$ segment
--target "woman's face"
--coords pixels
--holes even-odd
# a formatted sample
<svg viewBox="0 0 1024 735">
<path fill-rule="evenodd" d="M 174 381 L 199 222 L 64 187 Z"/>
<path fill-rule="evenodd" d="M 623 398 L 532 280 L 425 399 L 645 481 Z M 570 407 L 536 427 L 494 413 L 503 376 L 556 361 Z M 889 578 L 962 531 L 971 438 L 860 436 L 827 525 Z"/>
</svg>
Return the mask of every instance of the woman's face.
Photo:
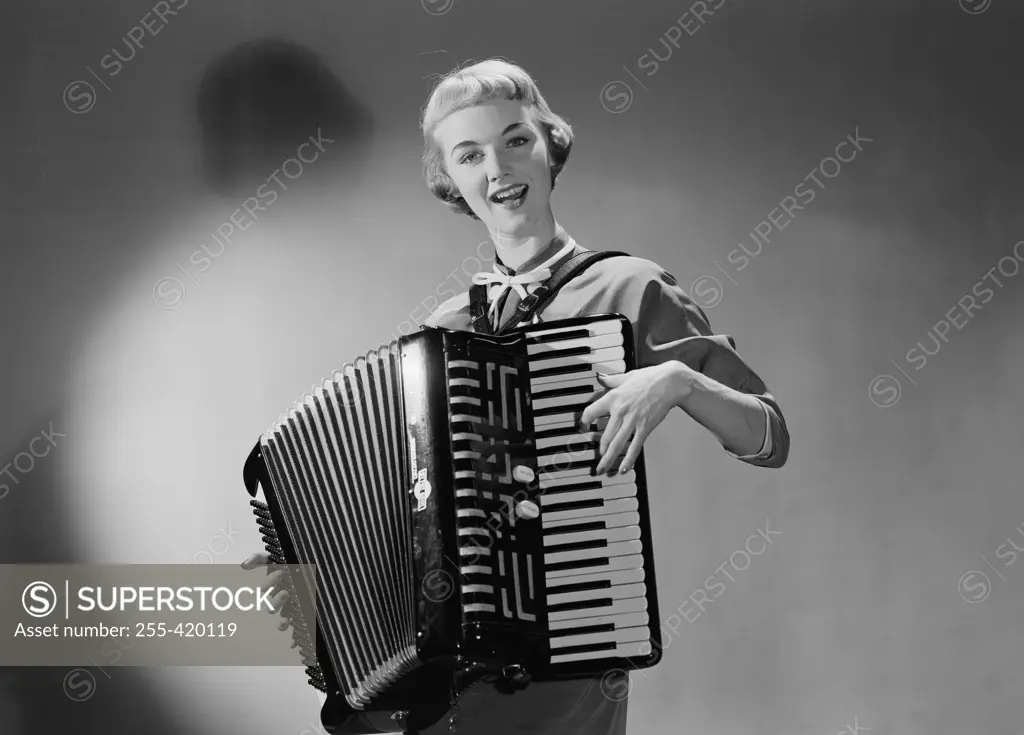
<svg viewBox="0 0 1024 735">
<path fill-rule="evenodd" d="M 551 218 L 549 204 L 551 185 L 549 152 L 543 132 L 533 121 L 529 106 L 517 101 L 493 100 L 452 113 L 436 127 L 435 138 L 441 148 L 447 173 L 452 178 L 459 193 L 492 233 L 518 238 L 530 237 L 539 225 L 549 224 Z"/>
</svg>

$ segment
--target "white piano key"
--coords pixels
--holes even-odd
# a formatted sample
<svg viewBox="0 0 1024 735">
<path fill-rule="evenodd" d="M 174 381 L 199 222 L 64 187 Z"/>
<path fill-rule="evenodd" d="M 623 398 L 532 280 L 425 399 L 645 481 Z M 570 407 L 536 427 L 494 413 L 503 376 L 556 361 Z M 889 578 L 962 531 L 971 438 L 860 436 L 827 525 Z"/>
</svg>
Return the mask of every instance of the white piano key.
<svg viewBox="0 0 1024 735">
<path fill-rule="evenodd" d="M 624 335 L 620 332 L 572 339 L 560 340 L 556 342 L 538 343 L 527 344 L 527 353 L 530 358 L 531 362 L 545 353 L 572 349 L 587 348 L 593 351 L 603 348 L 620 346 L 624 344 Z"/>
<path fill-rule="evenodd" d="M 493 594 L 494 590 L 493 585 L 475 584 L 468 585 L 461 585 L 461 591 L 466 594 L 473 593 L 484 593 Z"/>
<path fill-rule="evenodd" d="M 479 603 L 474 603 L 472 604 L 464 605 L 462 609 L 466 612 L 495 612 L 495 606 L 491 604 Z"/>
<path fill-rule="evenodd" d="M 561 448 L 576 446 L 589 442 L 599 442 L 602 435 L 601 431 L 580 432 L 575 432 L 539 438 L 534 441 L 538 451 L 554 447 Z"/>
<path fill-rule="evenodd" d="M 548 337 L 568 333 L 581 331 L 585 329 L 590 335 L 596 335 L 614 333 L 621 333 L 622 329 L 622 324 L 616 319 L 601 319 L 582 325 L 557 327 L 549 329 L 543 329 L 531 330 L 526 333 L 527 341 L 541 337 Z"/>
<path fill-rule="evenodd" d="M 547 432 L 558 431 L 553 437 L 563 437 L 567 444 L 573 436 L 580 433 L 577 426 L 583 409 L 572 409 L 563 413 L 534 416 L 534 424 L 536 432 Z M 600 417 L 591 425 L 590 430 L 603 433 L 607 426 L 610 417 L 606 415 Z"/>
<path fill-rule="evenodd" d="M 542 390 L 549 390 L 560 382 L 572 379 L 577 379 L 581 376 L 591 376 L 595 378 L 598 372 L 610 375 L 620 374 L 626 372 L 626 365 L 624 360 L 608 360 L 604 362 L 593 362 L 579 363 L 579 369 L 573 372 L 559 373 L 536 377 L 531 375 L 530 380 L 531 392 Z M 550 365 L 538 365 L 534 370 L 541 370 Z"/>
<path fill-rule="evenodd" d="M 552 655 L 550 663 L 565 663 L 586 660 L 610 658 L 625 658 L 650 655 L 652 648 L 650 640 L 618 644 L 614 650 L 592 651 L 572 654 Z"/>
<path fill-rule="evenodd" d="M 636 498 L 637 487 L 635 482 L 602 482 L 600 487 L 575 490 L 569 490 L 561 492 L 555 491 L 557 487 L 541 487 L 541 506 L 557 506 L 546 512 L 553 513 L 562 513 L 557 508 L 558 504 L 569 503 L 576 503 L 580 501 L 613 501 L 623 498 Z M 562 487 L 576 483 L 565 483 Z M 616 479 L 610 476 L 609 480 Z"/>
<path fill-rule="evenodd" d="M 484 574 L 493 574 L 493 566 L 477 565 L 468 565 L 460 567 L 460 572 L 463 574 L 471 574 L 475 573 Z"/>
<path fill-rule="evenodd" d="M 596 458 L 596 450 L 592 449 L 587 450 L 569 451 L 556 453 L 551 455 L 538 456 L 538 469 L 542 471 L 552 468 L 563 466 L 571 462 L 583 462 Z"/>
<path fill-rule="evenodd" d="M 586 573 L 594 573 L 600 571 L 612 571 L 644 567 L 644 558 L 640 553 L 631 555 L 621 555 L 609 558 L 606 564 L 594 567 L 580 567 L 546 571 L 545 578 L 548 582 L 555 579 L 574 576 Z"/>
<path fill-rule="evenodd" d="M 564 436 L 566 440 L 573 435 L 580 433 L 577 425 L 580 421 L 580 417 L 583 413 L 583 408 L 570 408 L 563 414 L 549 414 L 534 417 L 534 427 L 538 432 L 558 431 L 554 436 Z M 609 416 L 601 416 L 589 427 L 591 431 L 603 432 L 608 425 Z"/>
<path fill-rule="evenodd" d="M 613 586 L 606 588 L 547 595 L 547 604 L 551 606 L 570 603 L 576 603 L 594 600 L 614 599 L 612 600 L 640 597 L 646 594 L 648 588 L 644 583 Z"/>
<path fill-rule="evenodd" d="M 449 378 L 448 382 L 449 386 L 467 386 L 476 388 L 480 388 L 480 381 L 478 380 L 467 378 Z"/>
<path fill-rule="evenodd" d="M 645 578 L 645 571 L 641 568 L 627 570 L 611 571 L 603 571 L 596 573 L 578 574 L 545 581 L 547 589 L 552 592 L 557 591 L 559 587 L 576 584 L 606 581 L 613 585 L 643 582 Z"/>
<path fill-rule="evenodd" d="M 585 393 L 576 393 L 545 398 L 532 399 L 533 410 L 536 412 L 556 407 L 565 407 L 566 412 L 571 412 L 573 407 L 583 407 L 593 401 L 604 389 L 602 388 L 594 388 Z"/>
<path fill-rule="evenodd" d="M 546 517 L 542 520 L 542 529 L 551 529 L 569 527 L 597 521 L 604 523 L 604 528 L 613 528 L 627 526 L 639 526 L 640 518 L 638 511 L 638 500 L 633 498 L 624 500 L 623 505 L 610 508 L 600 507 L 577 509 L 582 512 L 590 511 L 591 515 L 557 517 L 553 520 Z M 571 513 L 574 511 L 563 511 L 563 513 Z"/>
<path fill-rule="evenodd" d="M 554 414 L 539 416 L 534 416 L 534 426 L 536 431 L 547 431 L 557 429 L 573 429 L 578 421 L 573 412 L 568 412 L 564 414 Z"/>
<path fill-rule="evenodd" d="M 545 552 L 544 557 L 544 563 L 550 565 L 599 558 L 608 558 L 616 556 L 641 553 L 643 546 L 638 539 L 610 544 L 604 547 L 558 552 Z"/>
<path fill-rule="evenodd" d="M 549 631 L 580 628 L 599 625 L 606 625 L 611 624 L 618 628 L 636 627 L 649 624 L 649 613 L 645 612 L 634 612 L 611 615 L 602 615 L 593 617 L 554 621 L 548 624 Z"/>
<path fill-rule="evenodd" d="M 628 628 L 616 628 L 615 630 L 596 633 L 586 633 L 577 635 L 553 637 L 549 642 L 551 649 L 564 648 L 575 646 L 599 644 L 612 642 L 619 643 L 650 641 L 651 637 L 651 630 L 645 626 Z"/>
<path fill-rule="evenodd" d="M 539 474 L 538 487 L 542 491 L 547 489 L 590 481 L 600 481 L 606 487 L 616 485 L 635 483 L 635 470 L 631 469 L 625 473 L 620 473 L 613 475 L 603 475 L 597 476 L 592 474 L 594 468 L 586 467 L 577 467 L 575 468 L 543 472 Z M 560 463 L 566 464 L 563 458 Z M 550 496 L 555 497 L 558 493 Z"/>
<path fill-rule="evenodd" d="M 547 438 L 562 438 L 567 441 L 581 432 L 577 426 L 582 410 L 573 409 L 559 414 L 550 414 L 535 418 L 535 426 L 537 419 L 555 419 L 541 426 L 537 426 L 537 432 L 558 432 Z M 589 432 L 603 433 L 611 416 L 605 415 L 597 418 L 588 428 Z"/>
<path fill-rule="evenodd" d="M 600 347 L 593 349 L 588 353 L 558 357 L 550 357 L 542 352 L 530 355 L 529 362 L 531 371 L 536 371 L 588 364 L 590 365 L 625 360 L 625 350 L 621 345 L 612 347 Z"/>
<path fill-rule="evenodd" d="M 549 621 L 577 621 L 599 615 L 617 615 L 626 613 L 646 611 L 648 607 L 646 596 L 636 596 L 629 598 L 615 600 L 611 606 L 580 608 L 549 613 Z"/>
<path fill-rule="evenodd" d="M 634 496 L 627 496 L 613 500 L 605 501 L 599 506 L 594 506 L 590 508 L 572 508 L 561 511 L 555 510 L 557 506 L 545 512 L 541 527 L 545 529 L 566 526 L 572 526 L 593 521 L 600 520 L 617 525 L 629 525 L 631 517 L 635 515 L 639 523 L 639 514 L 635 513 L 640 506 L 640 502 L 636 497 L 634 492 Z"/>
<path fill-rule="evenodd" d="M 599 529 L 544 536 L 544 546 L 546 550 L 556 551 L 559 546 L 596 541 L 606 541 L 608 544 L 638 539 L 641 535 L 639 526 L 626 526 L 624 527 Z"/>
</svg>

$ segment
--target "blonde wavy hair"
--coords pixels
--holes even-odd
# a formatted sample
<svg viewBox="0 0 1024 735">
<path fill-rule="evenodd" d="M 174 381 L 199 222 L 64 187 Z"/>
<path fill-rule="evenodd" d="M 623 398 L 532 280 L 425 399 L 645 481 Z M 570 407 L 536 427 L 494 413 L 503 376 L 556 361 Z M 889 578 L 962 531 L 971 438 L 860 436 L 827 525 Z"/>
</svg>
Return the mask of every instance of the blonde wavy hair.
<svg viewBox="0 0 1024 735">
<path fill-rule="evenodd" d="M 479 219 L 456 190 L 455 184 L 446 171 L 443 153 L 434 136 L 437 126 L 454 112 L 492 100 L 501 99 L 524 102 L 530 107 L 534 120 L 544 132 L 551 161 L 551 185 L 553 190 L 557 179 L 568 159 L 574 140 L 573 129 L 564 118 L 552 112 L 534 79 L 521 67 L 501 59 L 493 58 L 450 72 L 442 77 L 435 86 L 422 113 L 420 125 L 424 140 L 423 172 L 428 188 L 434 196 L 447 204 L 455 212 Z"/>
</svg>

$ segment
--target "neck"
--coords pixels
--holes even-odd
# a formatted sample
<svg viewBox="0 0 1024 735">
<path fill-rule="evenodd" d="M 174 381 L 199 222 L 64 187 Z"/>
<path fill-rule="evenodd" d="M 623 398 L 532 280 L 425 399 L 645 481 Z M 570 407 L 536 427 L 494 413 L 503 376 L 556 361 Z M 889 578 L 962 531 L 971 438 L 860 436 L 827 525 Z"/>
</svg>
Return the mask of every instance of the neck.
<svg viewBox="0 0 1024 735">
<path fill-rule="evenodd" d="M 555 221 L 553 217 L 549 217 L 545 223 L 537 228 L 530 236 L 520 237 L 512 237 L 497 230 L 491 230 L 491 236 L 497 257 L 504 266 L 516 272 L 522 271 L 524 266 L 536 261 L 539 255 L 545 253 L 552 244 L 562 245 L 567 241 L 568 236 L 564 228 Z"/>
</svg>

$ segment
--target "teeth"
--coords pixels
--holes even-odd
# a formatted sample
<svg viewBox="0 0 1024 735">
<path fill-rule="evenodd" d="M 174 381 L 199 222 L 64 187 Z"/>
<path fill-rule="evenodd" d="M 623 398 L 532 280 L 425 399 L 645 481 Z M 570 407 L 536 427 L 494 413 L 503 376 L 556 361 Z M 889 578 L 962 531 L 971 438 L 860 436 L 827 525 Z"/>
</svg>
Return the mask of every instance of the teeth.
<svg viewBox="0 0 1024 735">
<path fill-rule="evenodd" d="M 499 202 L 502 202 L 519 196 L 525 189 L 525 185 L 520 185 L 505 191 L 498 194 L 494 195 L 493 199 Z"/>
</svg>

